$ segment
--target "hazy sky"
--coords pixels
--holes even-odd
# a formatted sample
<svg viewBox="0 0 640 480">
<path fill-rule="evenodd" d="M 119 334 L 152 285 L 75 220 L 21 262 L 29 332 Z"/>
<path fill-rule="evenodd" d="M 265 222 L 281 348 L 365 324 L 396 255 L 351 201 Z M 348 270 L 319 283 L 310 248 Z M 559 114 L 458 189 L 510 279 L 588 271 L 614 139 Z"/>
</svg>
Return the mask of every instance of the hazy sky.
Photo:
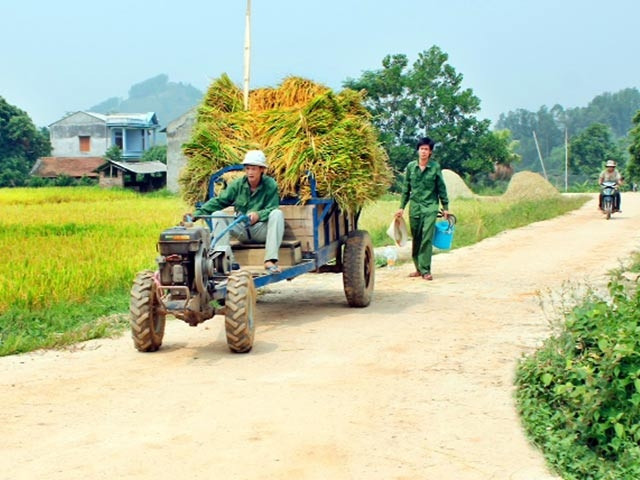
<svg viewBox="0 0 640 480">
<path fill-rule="evenodd" d="M 595 95 L 640 85 L 640 57 L 637 37 L 640 1 L 636 0 L 400 0 L 385 1 L 345 0 L 252 0 L 252 31 L 251 88 L 277 85 L 288 75 L 302 76 L 339 90 L 346 78 L 358 78 L 364 70 L 378 70 L 385 55 L 403 53 L 412 64 L 418 54 L 436 44 L 449 55 L 449 62 L 464 78 L 463 87 L 472 89 L 481 101 L 481 117 L 496 121 L 499 114 L 520 108 L 536 111 L 541 105 L 586 106 Z M 110 97 L 127 97 L 130 86 L 165 72 L 170 81 L 188 83 L 204 91 L 213 79 L 226 72 L 240 87 L 242 83 L 246 0 L 157 0 L 153 2 L 112 0 L 106 2 L 5 0 L 0 3 L 0 96 L 29 114 L 37 126 L 46 126 L 69 112 L 86 109 Z M 174 119 L 159 119 L 163 125 Z"/>
</svg>

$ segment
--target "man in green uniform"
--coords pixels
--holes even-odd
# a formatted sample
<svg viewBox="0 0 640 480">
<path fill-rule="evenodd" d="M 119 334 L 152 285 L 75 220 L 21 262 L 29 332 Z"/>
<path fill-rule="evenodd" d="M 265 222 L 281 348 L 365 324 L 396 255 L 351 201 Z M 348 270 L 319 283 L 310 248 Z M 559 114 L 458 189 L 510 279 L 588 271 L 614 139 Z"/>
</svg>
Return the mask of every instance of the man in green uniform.
<svg viewBox="0 0 640 480">
<path fill-rule="evenodd" d="M 412 256 L 416 271 L 411 273 L 409 277 L 421 277 L 426 280 L 433 280 L 431 269 L 431 264 L 435 226 L 440 202 L 442 205 L 444 218 L 448 219 L 448 196 L 440 165 L 436 162 L 430 160 L 435 141 L 425 136 L 417 142 L 418 160 L 410 162 L 406 167 L 400 208 L 396 213 L 396 217 L 402 217 L 406 206 L 410 202 L 409 218 L 412 237 Z"/>
<path fill-rule="evenodd" d="M 231 221 L 232 217 L 225 218 L 222 209 L 233 205 L 236 213 L 248 215 L 250 221 L 249 225 L 238 224 L 230 233 L 233 237 L 245 242 L 265 243 L 265 254 L 264 263 L 265 269 L 271 273 L 276 273 L 280 271 L 277 264 L 279 248 L 282 242 L 284 231 L 284 217 L 282 212 L 279 208 L 280 197 L 276 181 L 264 173 L 267 166 L 265 154 L 259 150 L 251 150 L 246 153 L 243 163 L 245 170 L 245 176 L 236 179 L 216 197 L 210 199 L 194 211 L 193 216 L 212 214 L 221 218 L 214 218 L 214 226 L 213 235 L 217 236 Z M 229 237 L 226 235 L 220 239 L 219 244 L 224 245 L 229 243 Z"/>
</svg>

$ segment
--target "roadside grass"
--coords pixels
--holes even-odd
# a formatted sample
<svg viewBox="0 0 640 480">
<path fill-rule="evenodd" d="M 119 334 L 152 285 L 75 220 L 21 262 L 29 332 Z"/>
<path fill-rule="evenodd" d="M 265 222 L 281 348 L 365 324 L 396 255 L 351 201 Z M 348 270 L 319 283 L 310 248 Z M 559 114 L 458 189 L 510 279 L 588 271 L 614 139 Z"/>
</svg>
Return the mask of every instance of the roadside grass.
<svg viewBox="0 0 640 480">
<path fill-rule="evenodd" d="M 8 261 L 0 263 L 0 356 L 69 344 L 121 332 L 128 325 L 123 316 L 127 310 L 131 284 L 137 272 L 147 268 L 155 268 L 156 242 L 162 230 L 177 223 L 188 208 L 177 196 L 162 192 L 157 195 L 142 195 L 126 190 L 105 190 L 95 187 L 70 188 L 50 187 L 35 189 L 21 188 L 0 190 L 0 250 Z M 458 218 L 453 248 L 471 244 L 501 231 L 559 215 L 579 207 L 589 197 L 560 197 L 551 200 L 510 203 L 494 199 L 490 201 L 458 200 L 452 202 L 452 210 Z M 371 232 L 375 247 L 392 243 L 385 232 L 398 206 L 398 196 L 388 195 L 362 211 L 360 227 Z"/>
<path fill-rule="evenodd" d="M 577 303 L 560 307 L 553 324 L 556 333 L 548 338 L 538 350 L 520 360 L 516 373 L 516 401 L 526 432 L 533 443 L 541 449 L 550 467 L 565 479 L 576 480 L 635 480 L 640 478 L 640 326 L 638 313 L 640 309 L 640 290 L 638 286 L 638 273 L 640 269 L 640 254 L 635 254 L 631 267 L 611 273 L 608 292 L 597 292 L 591 289 L 577 297 Z"/>
<path fill-rule="evenodd" d="M 452 249 L 470 245 L 506 230 L 520 227 L 535 222 L 554 218 L 579 208 L 590 200 L 589 196 L 572 195 L 532 200 L 527 199 L 515 201 L 502 199 L 501 197 L 483 197 L 471 199 L 454 199 L 450 205 L 450 212 L 456 216 L 457 222 L 455 228 Z M 364 208 L 359 223 L 359 227 L 368 231 L 375 247 L 393 245 L 393 241 L 386 232 L 399 206 L 399 197 L 386 196 L 384 199 Z M 408 209 L 405 209 L 405 220 L 409 227 Z"/>
</svg>

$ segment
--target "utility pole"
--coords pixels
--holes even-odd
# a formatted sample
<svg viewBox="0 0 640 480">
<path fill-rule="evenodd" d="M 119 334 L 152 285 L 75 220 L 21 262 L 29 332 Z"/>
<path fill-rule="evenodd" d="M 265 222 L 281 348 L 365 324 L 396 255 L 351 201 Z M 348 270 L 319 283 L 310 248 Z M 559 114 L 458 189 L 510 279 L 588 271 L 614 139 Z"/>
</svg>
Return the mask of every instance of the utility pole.
<svg viewBox="0 0 640 480">
<path fill-rule="evenodd" d="M 569 191 L 568 190 L 568 131 L 565 125 L 565 192 Z"/>
<path fill-rule="evenodd" d="M 539 158 L 542 168 L 545 179 L 549 180 L 548 179 L 545 167 L 541 153 L 535 131 L 533 131 L 533 135 Z"/>
<path fill-rule="evenodd" d="M 250 28 L 251 24 L 250 20 L 251 14 L 251 0 L 247 0 L 245 23 L 245 33 L 244 56 L 244 87 L 243 91 L 244 95 L 244 109 L 249 110 L 249 93 L 250 71 L 250 62 L 251 40 Z"/>
</svg>

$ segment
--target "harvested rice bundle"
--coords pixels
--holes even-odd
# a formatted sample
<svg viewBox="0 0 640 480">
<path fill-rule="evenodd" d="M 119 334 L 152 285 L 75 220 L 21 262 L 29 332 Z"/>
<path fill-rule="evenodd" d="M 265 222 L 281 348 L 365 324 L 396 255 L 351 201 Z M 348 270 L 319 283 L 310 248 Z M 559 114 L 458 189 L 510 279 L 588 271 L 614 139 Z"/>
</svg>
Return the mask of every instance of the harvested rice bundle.
<svg viewBox="0 0 640 480">
<path fill-rule="evenodd" d="M 355 211 L 386 192 L 392 178 L 387 155 L 380 143 L 367 111 L 362 104 L 362 93 L 346 90 L 336 94 L 328 88 L 304 79 L 289 76 L 278 89 L 268 88 L 250 91 L 250 111 L 238 111 L 243 94 L 225 75 L 212 84 L 198 113 L 198 119 L 190 142 L 182 147 L 189 160 L 180 180 L 186 201 L 190 203 L 205 198 L 208 178 L 212 172 L 225 166 L 240 163 L 246 150 L 257 148 L 264 150 L 269 160 L 269 172 L 278 182 L 282 196 L 297 196 L 303 202 L 311 197 L 309 172 L 315 177 L 318 193 L 322 197 L 333 197 L 344 210 Z"/>
<path fill-rule="evenodd" d="M 513 175 L 503 196 L 510 199 L 535 199 L 559 196 L 559 191 L 547 180 L 538 173 L 529 171 L 522 171 Z"/>
</svg>

